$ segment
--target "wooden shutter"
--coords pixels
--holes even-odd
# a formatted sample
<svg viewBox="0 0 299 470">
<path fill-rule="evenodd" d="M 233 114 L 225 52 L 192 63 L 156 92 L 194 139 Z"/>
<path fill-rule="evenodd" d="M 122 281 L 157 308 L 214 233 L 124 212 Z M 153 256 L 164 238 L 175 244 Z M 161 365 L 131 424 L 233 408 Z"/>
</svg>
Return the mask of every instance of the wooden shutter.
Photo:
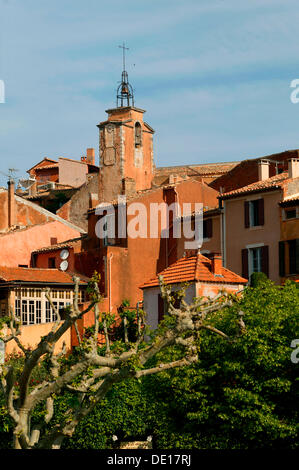
<svg viewBox="0 0 299 470">
<path fill-rule="evenodd" d="M 267 246 L 263 246 L 262 249 L 262 258 L 261 262 L 262 266 L 262 272 L 267 275 L 268 278 L 269 276 L 269 247 Z"/>
<path fill-rule="evenodd" d="M 244 220 L 245 228 L 249 228 L 250 224 L 249 217 L 249 201 L 245 201 L 244 204 Z"/>
<path fill-rule="evenodd" d="M 248 249 L 242 249 L 241 255 L 242 257 L 242 277 L 248 279 Z"/>
<path fill-rule="evenodd" d="M 260 225 L 260 226 L 264 225 L 264 199 L 259 199 L 258 202 L 258 225 Z"/>
<path fill-rule="evenodd" d="M 284 241 L 280 241 L 279 244 L 279 275 L 282 277 L 286 276 L 285 275 L 285 243 Z"/>
<path fill-rule="evenodd" d="M 208 219 L 208 228 L 207 226 L 208 234 L 208 238 L 212 238 L 213 234 L 213 219 Z"/>
<path fill-rule="evenodd" d="M 296 274 L 299 274 L 299 239 L 296 239 Z"/>
<path fill-rule="evenodd" d="M 289 255 L 289 274 L 296 274 L 296 250 L 297 242 L 295 238 L 294 240 L 290 240 L 288 241 Z"/>
<path fill-rule="evenodd" d="M 213 234 L 212 225 L 212 219 L 208 219 L 206 220 L 205 221 L 205 229 L 204 238 L 212 238 L 212 232 Z"/>
</svg>

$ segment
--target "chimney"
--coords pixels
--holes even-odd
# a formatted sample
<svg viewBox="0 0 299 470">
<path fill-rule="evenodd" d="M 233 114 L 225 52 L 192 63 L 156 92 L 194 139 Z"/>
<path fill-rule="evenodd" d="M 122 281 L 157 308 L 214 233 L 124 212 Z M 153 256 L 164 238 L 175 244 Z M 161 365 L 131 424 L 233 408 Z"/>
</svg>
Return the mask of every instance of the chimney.
<svg viewBox="0 0 299 470">
<path fill-rule="evenodd" d="M 258 163 L 258 175 L 259 181 L 263 181 L 269 178 L 269 161 L 265 160 L 260 160 Z"/>
<path fill-rule="evenodd" d="M 16 225 L 15 208 L 15 184 L 13 180 L 12 179 L 8 181 L 8 227 L 10 228 Z"/>
<path fill-rule="evenodd" d="M 293 158 L 288 160 L 288 168 L 289 178 L 295 178 L 299 177 L 299 159 L 295 158 Z"/>
<path fill-rule="evenodd" d="M 211 253 L 211 269 L 213 274 L 217 276 L 221 276 L 222 274 L 222 258 L 221 254 L 217 253 L 213 253 L 212 255 Z"/>
<path fill-rule="evenodd" d="M 90 165 L 95 165 L 95 149 L 93 148 L 88 148 L 86 152 L 86 157 L 87 163 L 92 164 Z"/>
<path fill-rule="evenodd" d="M 29 195 L 32 196 L 36 196 L 37 194 L 37 181 L 35 181 L 29 188 Z"/>
<path fill-rule="evenodd" d="M 196 249 L 187 249 L 184 253 L 184 257 L 188 258 L 196 256 L 198 256 L 199 253 L 200 255 L 200 250 Z"/>
<path fill-rule="evenodd" d="M 90 209 L 93 209 L 99 205 L 99 198 L 97 193 L 90 193 L 89 206 Z"/>
</svg>

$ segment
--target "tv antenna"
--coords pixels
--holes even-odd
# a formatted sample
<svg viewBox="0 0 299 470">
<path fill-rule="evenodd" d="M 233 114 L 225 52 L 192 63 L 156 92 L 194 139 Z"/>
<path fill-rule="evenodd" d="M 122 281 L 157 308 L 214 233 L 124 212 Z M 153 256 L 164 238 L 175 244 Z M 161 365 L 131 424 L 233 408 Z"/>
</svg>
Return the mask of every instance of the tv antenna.
<svg viewBox="0 0 299 470">
<path fill-rule="evenodd" d="M 17 178 L 14 174 L 18 172 L 19 171 L 18 169 L 10 168 L 8 170 L 8 174 L 3 172 L 3 171 L 0 170 L 0 173 L 7 177 L 9 180 L 10 181 L 15 181 Z"/>
</svg>

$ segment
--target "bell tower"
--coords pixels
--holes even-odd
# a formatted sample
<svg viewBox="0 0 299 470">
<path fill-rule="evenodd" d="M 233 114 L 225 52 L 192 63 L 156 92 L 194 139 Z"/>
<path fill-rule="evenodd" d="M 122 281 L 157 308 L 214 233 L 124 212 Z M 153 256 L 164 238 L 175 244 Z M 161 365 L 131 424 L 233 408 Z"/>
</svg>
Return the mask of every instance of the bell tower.
<svg viewBox="0 0 299 470">
<path fill-rule="evenodd" d="M 117 91 L 116 108 L 106 110 L 108 117 L 106 121 L 102 122 L 98 125 L 100 137 L 99 151 L 100 159 L 99 202 L 109 202 L 117 199 L 118 195 L 128 195 L 138 191 L 151 188 L 154 172 L 153 149 L 153 137 L 154 131 L 143 119 L 145 110 L 135 107 L 133 89 L 128 80 L 128 75 L 125 69 L 125 51 L 127 49 L 123 44 L 123 66 L 122 79 Z"/>
</svg>

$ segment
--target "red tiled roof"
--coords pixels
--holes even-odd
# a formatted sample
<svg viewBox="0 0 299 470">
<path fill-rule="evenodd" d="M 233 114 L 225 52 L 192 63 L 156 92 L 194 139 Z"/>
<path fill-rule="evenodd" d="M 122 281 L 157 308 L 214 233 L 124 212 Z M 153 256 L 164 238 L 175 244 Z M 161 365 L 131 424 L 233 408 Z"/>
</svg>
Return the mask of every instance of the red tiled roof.
<svg viewBox="0 0 299 470">
<path fill-rule="evenodd" d="M 61 249 L 69 248 L 73 248 L 75 243 L 80 241 L 87 237 L 78 237 L 73 239 L 72 239 L 45 247 L 43 247 L 37 250 L 35 250 L 31 253 L 38 253 L 54 251 Z"/>
<path fill-rule="evenodd" d="M 56 164 L 43 165 L 45 166 L 38 167 L 34 170 L 36 171 L 41 171 L 45 169 L 59 168 L 58 167 L 58 163 L 54 163 Z"/>
<path fill-rule="evenodd" d="M 221 199 L 225 199 L 253 192 L 257 192 L 266 190 L 281 189 L 285 185 L 286 181 L 290 179 L 287 172 L 282 172 L 284 173 L 279 174 L 267 179 L 262 181 L 258 181 L 251 184 L 229 192 L 227 192 L 219 196 Z"/>
<path fill-rule="evenodd" d="M 37 168 L 39 168 L 39 164 L 40 166 L 43 162 L 48 161 L 55 164 L 55 163 L 59 163 L 56 160 L 45 157 L 45 158 L 36 164 L 28 170 L 26 171 L 29 172 L 34 169 Z"/>
<path fill-rule="evenodd" d="M 194 172 L 200 175 L 211 175 L 224 173 L 225 174 L 239 164 L 241 162 L 238 161 L 234 162 L 222 162 L 203 164 L 198 164 L 184 165 L 165 167 L 157 167 L 155 171 L 156 175 L 162 174 L 179 173 Z"/>
<path fill-rule="evenodd" d="M 17 281 L 24 282 L 40 283 L 49 284 L 54 283 L 69 284 L 73 284 L 72 274 L 55 269 L 24 268 L 6 267 L 1 266 L 0 269 L 0 280 L 7 282 L 13 282 Z M 86 283 L 82 279 L 80 281 L 81 285 Z M 81 276 L 79 275 L 77 276 L 81 278 Z"/>
<path fill-rule="evenodd" d="M 284 198 L 284 200 L 280 202 L 280 205 L 284 206 L 285 205 L 292 205 L 294 203 L 296 206 L 299 201 L 299 195 L 297 194 L 292 196 Z"/>
<path fill-rule="evenodd" d="M 159 286 L 159 282 L 158 275 L 162 276 L 165 284 L 175 284 L 193 281 L 202 282 L 207 282 L 229 284 L 246 284 L 248 280 L 223 267 L 221 276 L 213 274 L 211 264 L 211 260 L 200 254 L 188 257 L 183 257 L 157 275 L 156 277 L 144 283 L 140 288 L 154 287 Z"/>
</svg>

